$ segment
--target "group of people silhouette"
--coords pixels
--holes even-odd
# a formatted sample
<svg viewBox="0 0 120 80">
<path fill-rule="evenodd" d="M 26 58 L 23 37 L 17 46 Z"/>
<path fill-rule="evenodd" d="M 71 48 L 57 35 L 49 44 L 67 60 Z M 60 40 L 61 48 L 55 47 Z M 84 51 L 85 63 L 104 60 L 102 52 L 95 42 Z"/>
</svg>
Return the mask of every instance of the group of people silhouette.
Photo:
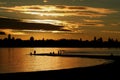
<svg viewBox="0 0 120 80">
<path fill-rule="evenodd" d="M 64 50 L 58 50 L 58 53 L 56 54 L 60 55 L 64 53 Z M 35 49 L 33 53 L 31 52 L 30 51 L 30 55 L 34 55 L 37 54 Z M 54 55 L 55 54 L 54 50 L 53 52 L 50 52 L 50 55 Z"/>
<path fill-rule="evenodd" d="M 62 50 L 58 50 L 58 53 L 56 54 L 60 55 L 64 53 L 64 51 Z M 52 54 L 54 55 L 56 53 L 54 51 L 49 53 Z"/>
<path fill-rule="evenodd" d="M 33 54 L 32 53 L 31 51 L 30 54 L 31 55 L 33 55 L 34 54 L 35 55 L 36 54 L 36 50 L 34 50 Z"/>
</svg>

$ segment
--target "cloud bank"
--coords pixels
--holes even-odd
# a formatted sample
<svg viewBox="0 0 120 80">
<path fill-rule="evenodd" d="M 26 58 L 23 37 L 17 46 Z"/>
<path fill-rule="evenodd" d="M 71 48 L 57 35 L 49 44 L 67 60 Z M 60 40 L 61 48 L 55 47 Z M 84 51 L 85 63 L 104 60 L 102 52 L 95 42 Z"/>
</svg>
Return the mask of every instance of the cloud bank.
<svg viewBox="0 0 120 80">
<path fill-rule="evenodd" d="M 106 26 L 105 22 L 106 23 L 103 18 L 104 18 L 111 15 L 111 14 L 118 13 L 118 11 L 111 9 L 105 8 L 101 8 L 85 6 L 76 6 L 58 5 L 25 5 L 27 6 L 22 6 L 4 7 L 0 7 L 1 10 L 7 13 L 9 13 L 8 12 L 12 14 L 17 14 L 25 16 L 31 16 L 31 14 L 33 18 L 26 17 L 28 18 L 16 20 L 14 19 L 0 18 L 0 25 L 0 29 L 13 29 L 11 30 L 7 30 L 16 33 L 23 34 L 23 32 L 42 32 L 63 33 L 82 33 L 86 30 L 89 29 L 93 31 L 96 29 L 97 31 L 98 29 L 98 27 L 104 27 Z M 104 30 L 104 28 L 101 28 L 101 30 Z M 36 16 L 38 17 L 37 19 L 35 18 Z M 114 26 L 116 25 L 114 24 L 113 24 Z M 13 30 L 14 28 L 14 32 Z"/>
<path fill-rule="evenodd" d="M 6 35 L 6 33 L 1 31 L 0 30 L 0 35 Z"/>
<path fill-rule="evenodd" d="M 31 5 L 29 6 L 23 6 L 7 7 L 0 7 L 1 9 L 5 9 L 6 11 L 13 12 L 17 12 L 25 14 L 28 14 L 42 16 L 57 16 L 55 17 L 59 16 L 57 17 L 62 16 L 76 16 L 91 17 L 100 17 L 105 16 L 109 14 L 116 13 L 117 11 L 110 9 L 103 8 L 99 8 L 84 6 L 74 6 L 58 5 L 43 5 L 45 6 L 41 5 Z"/>
</svg>

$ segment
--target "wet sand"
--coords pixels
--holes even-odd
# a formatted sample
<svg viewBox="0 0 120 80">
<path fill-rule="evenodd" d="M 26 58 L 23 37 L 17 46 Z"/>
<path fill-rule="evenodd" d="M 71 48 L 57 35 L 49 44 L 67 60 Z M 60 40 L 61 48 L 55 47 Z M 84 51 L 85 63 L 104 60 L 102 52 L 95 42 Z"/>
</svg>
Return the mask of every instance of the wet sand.
<svg viewBox="0 0 120 80">
<path fill-rule="evenodd" d="M 34 79 L 39 80 L 69 80 L 67 79 L 76 80 L 120 80 L 120 56 L 112 56 L 108 57 L 104 56 L 100 56 L 96 58 L 108 59 L 113 60 L 113 62 L 111 63 L 99 65 L 91 67 L 79 68 L 65 69 L 61 70 L 45 71 L 29 72 L 12 73 L 2 74 L 0 74 L 0 79 L 3 80 L 7 79 L 8 80 L 19 80 L 17 79 L 22 80 Z M 95 58 L 97 57 L 95 56 L 85 56 L 91 58 Z"/>
</svg>

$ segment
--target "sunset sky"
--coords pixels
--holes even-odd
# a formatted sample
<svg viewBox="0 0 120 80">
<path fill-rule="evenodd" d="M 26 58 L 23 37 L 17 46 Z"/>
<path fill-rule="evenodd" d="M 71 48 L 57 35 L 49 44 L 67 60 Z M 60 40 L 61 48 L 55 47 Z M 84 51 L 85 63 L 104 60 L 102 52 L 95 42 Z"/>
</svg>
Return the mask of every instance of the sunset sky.
<svg viewBox="0 0 120 80">
<path fill-rule="evenodd" d="M 63 38 L 70 39 L 78 39 L 82 38 L 84 40 L 89 40 L 93 39 L 94 36 L 99 37 L 103 37 L 104 41 L 105 40 L 110 37 L 115 39 L 117 38 L 120 42 L 120 4 L 119 6 L 120 0 L 10 0 L 0 0 L 0 38 L 4 38 L 8 35 L 6 34 L 10 34 L 16 38 L 29 39 L 30 36 L 32 36 L 36 39 L 43 39 L 41 38 L 50 39 L 59 39 Z"/>
</svg>

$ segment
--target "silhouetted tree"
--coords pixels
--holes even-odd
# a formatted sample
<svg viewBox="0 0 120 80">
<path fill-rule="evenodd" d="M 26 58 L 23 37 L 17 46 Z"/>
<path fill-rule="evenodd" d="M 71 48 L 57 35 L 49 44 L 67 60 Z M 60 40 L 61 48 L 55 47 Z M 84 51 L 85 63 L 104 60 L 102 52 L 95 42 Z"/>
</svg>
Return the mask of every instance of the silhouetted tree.
<svg viewBox="0 0 120 80">
<path fill-rule="evenodd" d="M 30 37 L 30 41 L 34 41 L 34 37 L 32 37 L 34 36 Z"/>
</svg>

